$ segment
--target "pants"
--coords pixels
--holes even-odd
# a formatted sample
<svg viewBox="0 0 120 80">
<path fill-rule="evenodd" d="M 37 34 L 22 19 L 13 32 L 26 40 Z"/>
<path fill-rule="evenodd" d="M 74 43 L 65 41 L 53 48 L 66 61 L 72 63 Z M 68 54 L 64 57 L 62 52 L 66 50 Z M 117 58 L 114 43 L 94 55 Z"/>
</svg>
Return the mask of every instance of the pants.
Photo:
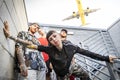
<svg viewBox="0 0 120 80">
<path fill-rule="evenodd" d="M 89 77 L 88 73 L 84 70 L 83 69 L 80 65 L 74 64 L 72 64 L 69 69 L 69 73 L 63 77 L 59 76 L 57 76 L 57 80 L 69 80 L 69 77 L 71 74 L 76 77 L 80 79 L 81 80 L 91 80 Z"/>
<path fill-rule="evenodd" d="M 53 69 L 51 73 L 50 72 L 51 78 L 51 80 L 57 80 L 56 74 Z"/>
<path fill-rule="evenodd" d="M 79 65 L 78 64 L 74 64 L 70 66 L 69 70 L 70 74 L 71 74 L 76 77 L 79 78 L 81 79 L 79 80 L 90 80 L 88 73 Z"/>
<path fill-rule="evenodd" d="M 17 80 L 46 80 L 46 71 L 44 70 L 39 71 L 37 70 L 28 70 L 28 76 L 26 77 L 21 76 L 20 72 L 18 75 L 18 76 Z"/>
</svg>

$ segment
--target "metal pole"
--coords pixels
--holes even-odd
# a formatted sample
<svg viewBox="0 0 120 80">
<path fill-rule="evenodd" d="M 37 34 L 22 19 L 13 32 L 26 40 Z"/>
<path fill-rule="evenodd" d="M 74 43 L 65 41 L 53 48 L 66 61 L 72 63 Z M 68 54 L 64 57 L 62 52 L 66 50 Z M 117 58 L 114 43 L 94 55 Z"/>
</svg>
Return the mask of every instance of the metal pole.
<svg viewBox="0 0 120 80">
<path fill-rule="evenodd" d="M 120 80 L 120 79 L 118 75 L 117 71 L 115 71 L 112 63 L 110 63 L 106 62 L 107 67 L 110 75 L 111 80 Z"/>
</svg>

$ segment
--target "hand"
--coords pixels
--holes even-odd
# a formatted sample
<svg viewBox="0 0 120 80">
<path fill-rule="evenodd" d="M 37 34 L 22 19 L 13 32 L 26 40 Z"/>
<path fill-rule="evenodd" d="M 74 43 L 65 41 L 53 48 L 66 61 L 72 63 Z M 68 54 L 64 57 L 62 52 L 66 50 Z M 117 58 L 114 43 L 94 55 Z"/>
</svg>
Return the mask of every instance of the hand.
<svg viewBox="0 0 120 80">
<path fill-rule="evenodd" d="M 38 46 L 33 44 L 29 45 L 27 45 L 27 48 L 32 49 L 38 49 Z"/>
<path fill-rule="evenodd" d="M 28 69 L 27 71 L 26 65 L 20 65 L 20 69 L 21 73 L 22 76 L 27 77 L 28 75 Z"/>
<path fill-rule="evenodd" d="M 10 37 L 9 26 L 7 21 L 4 21 L 4 26 L 3 30 L 6 37 L 6 38 Z"/>
<path fill-rule="evenodd" d="M 117 59 L 117 57 L 112 55 L 109 55 L 109 60 L 112 64 L 114 61 L 114 59 Z"/>
</svg>

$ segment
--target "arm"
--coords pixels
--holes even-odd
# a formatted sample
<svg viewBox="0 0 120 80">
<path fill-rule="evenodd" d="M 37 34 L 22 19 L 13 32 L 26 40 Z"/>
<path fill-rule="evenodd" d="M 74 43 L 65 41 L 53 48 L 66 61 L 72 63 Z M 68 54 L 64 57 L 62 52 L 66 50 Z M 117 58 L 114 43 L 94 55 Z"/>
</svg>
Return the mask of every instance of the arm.
<svg viewBox="0 0 120 80">
<path fill-rule="evenodd" d="M 24 42 L 21 41 L 27 41 L 25 40 L 24 40 L 26 36 L 25 35 L 26 33 L 22 31 L 23 32 L 19 32 L 17 38 L 16 42 L 17 42 L 15 46 L 15 52 L 17 53 L 15 53 L 18 60 L 19 66 L 20 67 L 21 75 L 25 77 L 28 75 L 28 71 L 25 63 L 24 51 L 26 50 L 24 50 L 25 46 L 23 44 Z M 27 44 L 25 44 L 25 45 L 26 45 Z"/>
<path fill-rule="evenodd" d="M 22 43 L 24 45 L 28 45 L 32 44 L 30 41 L 21 39 L 21 38 L 14 37 L 10 35 L 9 26 L 8 22 L 6 21 L 4 21 L 4 26 L 3 30 L 6 38 L 8 38 L 16 42 Z M 20 34 L 20 33 L 19 32 L 19 34 Z"/>
<path fill-rule="evenodd" d="M 115 59 L 117 58 L 114 56 L 109 55 L 111 56 L 104 56 L 90 51 L 82 49 L 78 47 L 77 48 L 76 52 L 81 54 L 92 58 L 98 60 L 110 62 L 113 62 L 114 58 Z"/>
<path fill-rule="evenodd" d="M 24 56 L 23 55 L 22 46 L 20 45 L 16 45 L 15 48 L 15 54 L 18 60 L 19 68 L 20 66 L 21 75 L 25 77 L 28 75 L 27 69 L 25 63 Z M 17 42 L 23 42 L 25 45 L 26 43 L 26 41 L 24 41 L 21 39 L 20 39 L 10 36 L 9 26 L 7 21 L 4 22 L 4 26 L 3 30 L 6 38 L 9 38 Z M 15 43 L 17 44 L 19 43 Z"/>
<path fill-rule="evenodd" d="M 15 49 L 15 53 L 18 60 L 19 65 L 20 69 L 21 75 L 25 77 L 28 75 L 27 68 L 25 64 L 24 56 L 23 55 L 22 48 L 20 46 L 16 46 Z"/>
<path fill-rule="evenodd" d="M 16 42 L 20 43 L 24 45 L 29 45 L 33 43 L 30 41 L 21 39 L 16 37 L 11 36 L 7 37 L 10 38 L 10 39 L 15 41 Z"/>
<path fill-rule="evenodd" d="M 41 45 L 37 45 L 31 44 L 32 45 L 28 45 L 27 48 L 32 49 L 38 50 L 39 51 L 46 52 L 48 55 L 50 51 L 50 47 L 48 46 Z"/>
</svg>

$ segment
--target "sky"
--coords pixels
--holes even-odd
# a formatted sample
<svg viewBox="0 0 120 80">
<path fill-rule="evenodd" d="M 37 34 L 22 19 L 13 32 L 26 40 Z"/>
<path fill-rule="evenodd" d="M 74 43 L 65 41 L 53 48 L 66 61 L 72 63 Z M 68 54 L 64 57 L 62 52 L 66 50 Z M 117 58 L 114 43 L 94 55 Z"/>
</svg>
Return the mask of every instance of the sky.
<svg viewBox="0 0 120 80">
<path fill-rule="evenodd" d="M 30 22 L 36 22 L 46 24 L 64 25 L 73 26 L 80 26 L 81 24 L 81 20 L 76 18 L 69 20 L 65 21 L 61 21 L 65 18 L 71 15 L 72 15 L 73 11 L 77 12 L 78 10 L 78 9 L 77 5 L 76 0 L 25 0 L 27 15 L 29 23 Z M 85 16 L 85 19 L 86 23 L 89 23 L 89 25 L 83 26 L 82 27 L 96 28 L 107 29 L 109 27 L 116 21 L 120 18 L 120 9 L 119 11 L 120 4 L 119 6 L 120 0 L 80 0 L 82 1 L 82 5 L 83 9 L 86 9 L 88 7 L 91 9 L 100 8 L 100 10 L 96 12 L 92 13 L 87 16 Z"/>
</svg>

